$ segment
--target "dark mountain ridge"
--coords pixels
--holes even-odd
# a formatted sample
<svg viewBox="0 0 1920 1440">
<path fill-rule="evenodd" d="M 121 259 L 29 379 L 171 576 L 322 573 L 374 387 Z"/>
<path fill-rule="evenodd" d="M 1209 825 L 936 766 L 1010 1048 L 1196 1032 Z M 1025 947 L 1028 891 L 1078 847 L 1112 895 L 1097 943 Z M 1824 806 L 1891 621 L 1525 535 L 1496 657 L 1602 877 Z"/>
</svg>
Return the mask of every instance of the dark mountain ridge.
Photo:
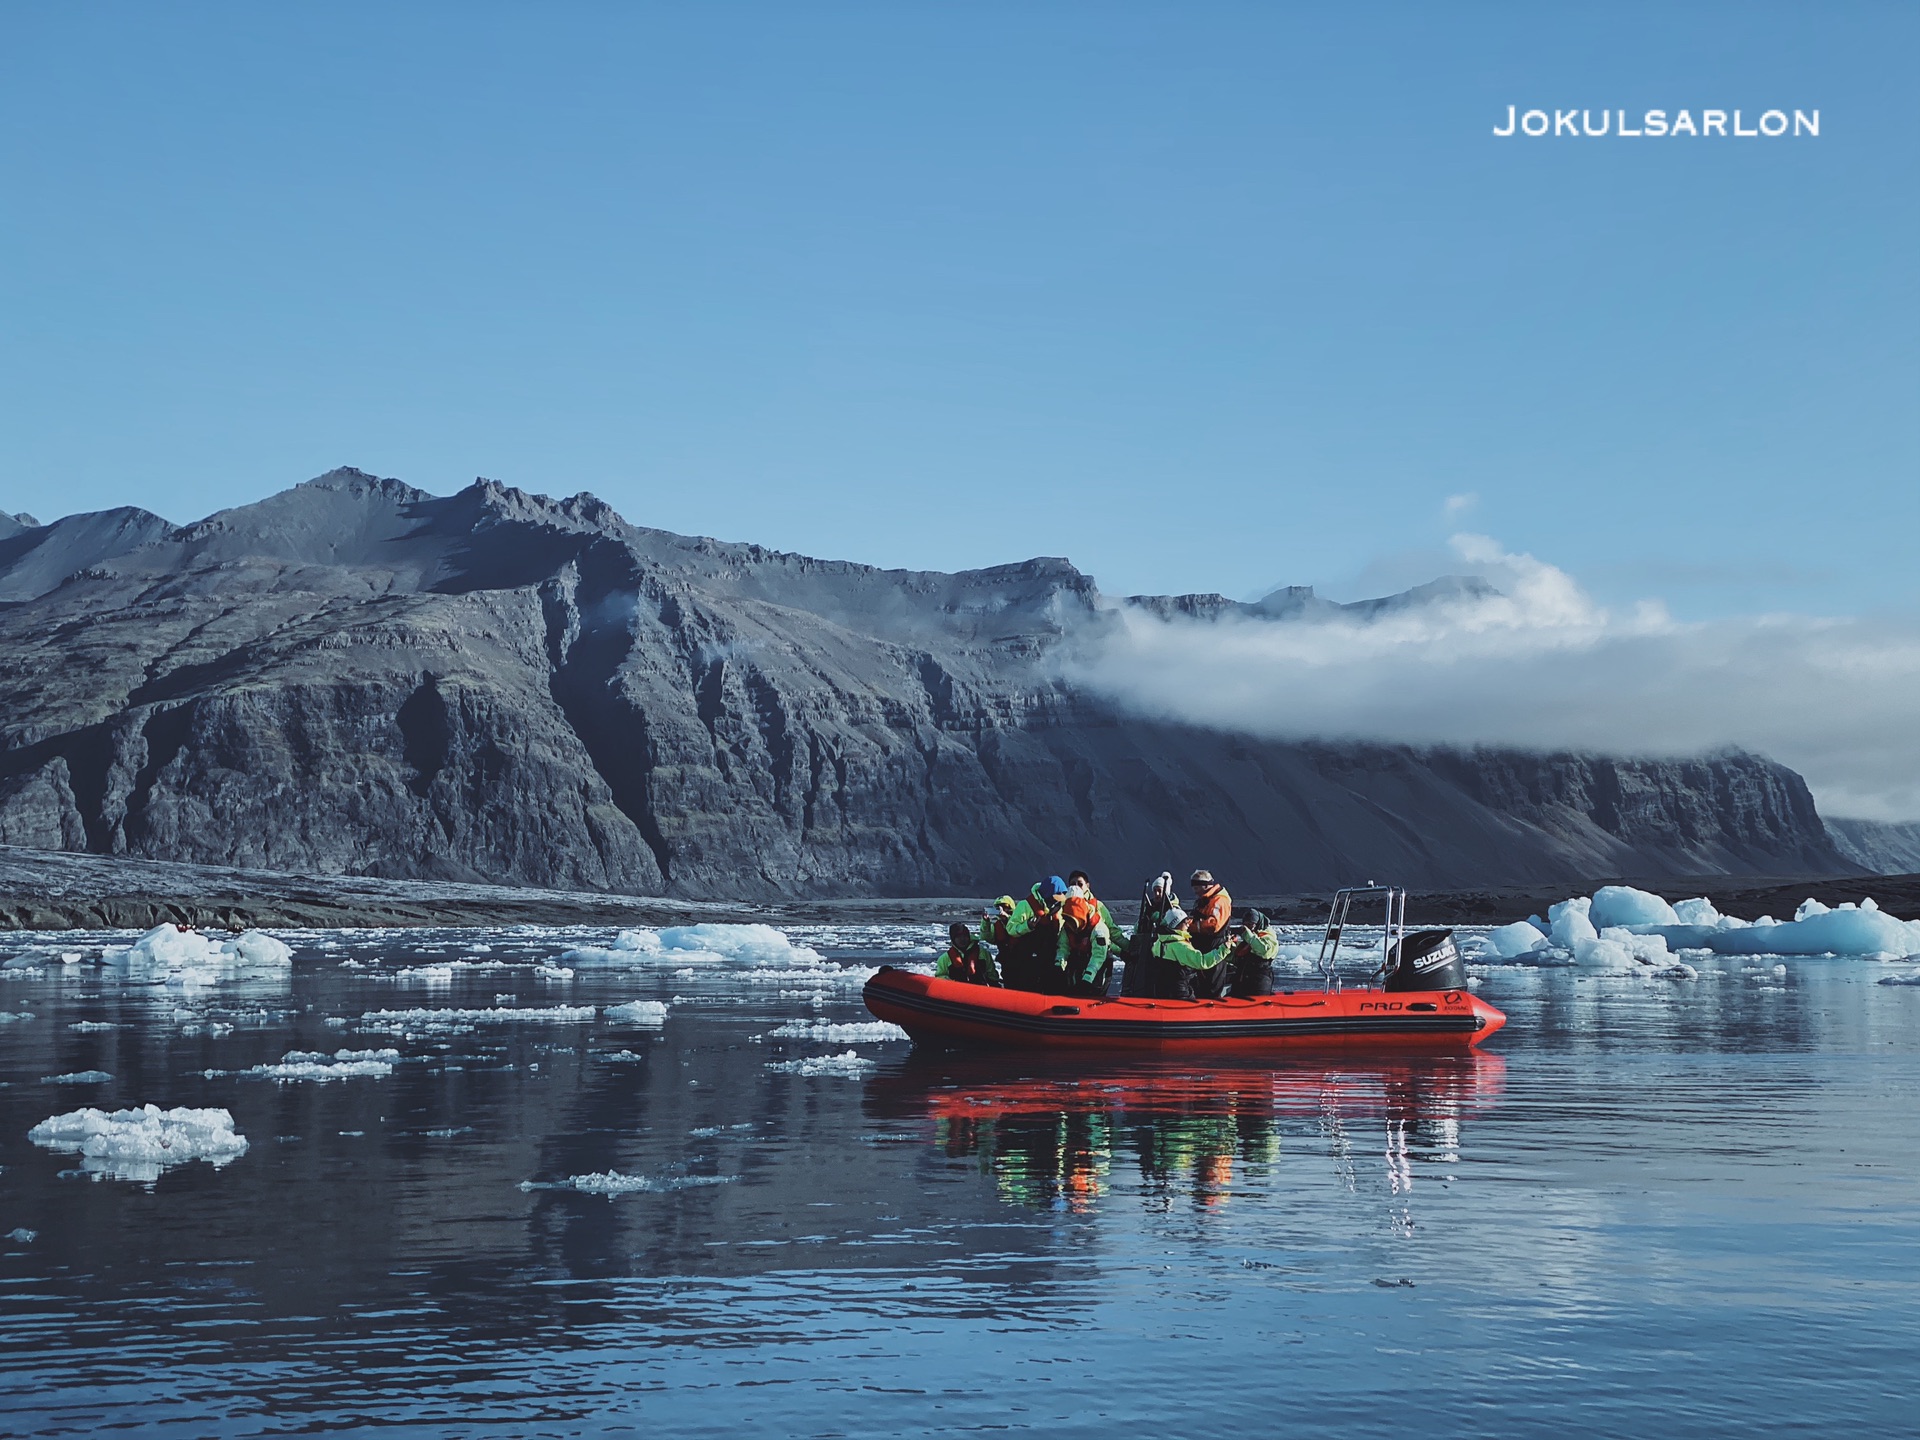
<svg viewBox="0 0 1920 1440">
<path fill-rule="evenodd" d="M 633 526 L 591 495 L 556 501 L 484 480 L 446 498 L 352 470 L 180 527 L 136 509 L 73 517 L 0 537 L 0 843 L 270 869 L 716 897 L 993 892 L 1070 864 L 1087 865 L 1116 893 L 1161 866 L 1212 865 L 1244 891 L 1296 891 L 1372 877 L 1428 886 L 1525 884 L 1597 874 L 1841 874 L 1857 868 L 1837 851 L 1798 775 L 1739 752 L 1679 761 L 1263 740 L 1137 718 L 1060 680 L 1052 658 L 1116 621 L 1091 579 L 1057 557 L 953 574 L 880 569 Z M 1396 597 L 1341 608 L 1297 588 L 1245 607 L 1213 597 L 1134 597 L 1148 609 L 1201 617 L 1231 605 L 1278 624 L 1336 609 L 1357 618 L 1478 591 L 1458 577 Z"/>
</svg>

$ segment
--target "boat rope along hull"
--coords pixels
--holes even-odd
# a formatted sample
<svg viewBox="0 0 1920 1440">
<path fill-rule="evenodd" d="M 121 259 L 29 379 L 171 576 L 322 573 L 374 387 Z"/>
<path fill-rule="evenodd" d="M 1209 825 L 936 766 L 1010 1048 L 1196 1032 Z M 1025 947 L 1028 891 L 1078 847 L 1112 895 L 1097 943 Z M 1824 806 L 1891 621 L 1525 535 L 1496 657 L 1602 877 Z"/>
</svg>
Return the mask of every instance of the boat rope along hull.
<svg viewBox="0 0 1920 1440">
<path fill-rule="evenodd" d="M 985 987 L 884 967 L 867 982 L 862 996 L 871 1014 L 903 1027 L 916 1042 L 1032 1048 L 1263 1050 L 1364 1047 L 1372 1049 L 1466 1050 L 1478 1045 L 1504 1025 L 1505 1014 L 1466 991 L 1300 990 L 1261 998 L 1208 1001 L 1134 999 L 1088 1000 Z"/>
</svg>

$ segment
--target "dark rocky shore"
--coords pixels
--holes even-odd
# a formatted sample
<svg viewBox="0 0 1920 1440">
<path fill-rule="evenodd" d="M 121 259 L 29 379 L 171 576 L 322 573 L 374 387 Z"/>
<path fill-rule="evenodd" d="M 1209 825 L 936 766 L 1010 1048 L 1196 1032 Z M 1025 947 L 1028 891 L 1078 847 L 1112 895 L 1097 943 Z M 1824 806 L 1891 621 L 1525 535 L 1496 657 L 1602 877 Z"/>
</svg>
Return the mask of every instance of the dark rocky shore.
<svg viewBox="0 0 1920 1440">
<path fill-rule="evenodd" d="M 310 875 L 0 847 L 0 930 L 143 928 L 169 921 L 205 928 L 241 928 L 556 925 L 671 925 L 707 922 L 824 923 L 931 923 L 977 915 L 984 897 L 841 898 L 768 902 L 703 901 L 479 884 Z M 1899 918 L 1920 918 L 1920 875 L 1883 877 L 1625 879 L 1673 897 L 1707 895 L 1722 911 L 1751 919 L 1767 913 L 1784 918 L 1808 895 L 1831 905 L 1869 895 Z M 1603 876 L 1587 884 L 1413 892 L 1408 917 L 1416 923 L 1495 924 L 1521 919 L 1560 899 L 1622 878 Z M 1287 923 L 1314 923 L 1325 917 L 1328 892 L 1287 896 L 1241 895 Z M 1109 899 L 1124 919 L 1132 908 L 1128 887 L 1107 885 Z"/>
</svg>

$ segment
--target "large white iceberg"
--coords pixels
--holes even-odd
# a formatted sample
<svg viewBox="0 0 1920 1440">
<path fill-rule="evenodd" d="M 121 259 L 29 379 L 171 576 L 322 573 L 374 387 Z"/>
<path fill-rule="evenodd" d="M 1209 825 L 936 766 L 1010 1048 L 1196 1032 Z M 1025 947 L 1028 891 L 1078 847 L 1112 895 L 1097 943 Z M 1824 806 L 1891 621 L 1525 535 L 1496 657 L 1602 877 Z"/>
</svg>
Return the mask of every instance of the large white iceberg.
<svg viewBox="0 0 1920 1440">
<path fill-rule="evenodd" d="M 1920 922 L 1903 922 L 1878 910 L 1870 901 L 1858 907 L 1848 906 L 1811 912 L 1802 905 L 1799 918 L 1786 922 L 1714 929 L 1705 936 L 1704 947 L 1719 953 L 1807 955 L 1823 954 L 1903 956 L 1920 950 Z"/>
<path fill-rule="evenodd" d="M 211 986 L 226 981 L 282 976 L 291 973 L 292 951 L 282 940 L 261 931 L 250 931 L 218 940 L 194 930 L 167 923 L 149 930 L 128 947 L 111 947 L 101 956 L 104 965 L 123 971 L 129 983 L 160 985 Z"/>
<path fill-rule="evenodd" d="M 227 1109 L 161 1108 L 150 1104 L 140 1108 L 106 1112 L 91 1107 L 51 1117 L 30 1129 L 27 1137 L 38 1146 L 82 1156 L 82 1169 L 95 1176 L 152 1183 L 165 1169 L 202 1158 L 219 1169 L 248 1150 L 248 1141 L 235 1131 L 233 1118 Z"/>
</svg>

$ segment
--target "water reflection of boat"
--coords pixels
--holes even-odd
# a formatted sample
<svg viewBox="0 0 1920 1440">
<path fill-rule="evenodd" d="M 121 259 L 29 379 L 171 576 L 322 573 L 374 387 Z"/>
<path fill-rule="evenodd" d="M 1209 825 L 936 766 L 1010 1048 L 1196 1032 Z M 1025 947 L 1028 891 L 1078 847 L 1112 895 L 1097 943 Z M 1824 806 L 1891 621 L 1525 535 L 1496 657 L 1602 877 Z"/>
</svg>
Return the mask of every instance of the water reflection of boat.
<svg viewBox="0 0 1920 1440">
<path fill-rule="evenodd" d="M 1398 1196 L 1411 1181 L 1411 1158 L 1424 1154 L 1441 1162 L 1458 1156 L 1461 1120 L 1498 1101 L 1505 1063 L 1491 1055 L 1467 1054 L 1374 1065 L 1213 1066 L 1201 1072 L 1154 1060 L 1104 1066 L 1044 1069 L 1011 1079 L 987 1056 L 926 1057 L 868 1085 L 867 1106 L 894 1121 L 920 1117 L 932 1122 L 934 1143 L 951 1159 L 976 1159 L 1007 1201 L 1082 1212 L 1110 1188 L 1115 1165 L 1136 1165 L 1145 1194 L 1169 1203 L 1182 1194 L 1208 1210 L 1227 1203 L 1248 1166 L 1270 1165 L 1279 1159 L 1283 1129 L 1307 1127 L 1326 1138 L 1346 1164 L 1365 1143 L 1359 1135 L 1377 1124 L 1391 1189 Z"/>
<path fill-rule="evenodd" d="M 1201 1050 L 1225 1052 L 1323 1050 L 1465 1051 L 1479 1045 L 1506 1024 L 1503 1012 L 1473 995 L 1450 930 L 1407 931 L 1404 889 L 1369 885 L 1337 892 L 1319 955 L 1323 985 L 1249 997 L 1202 999 L 1067 996 L 970 984 L 885 965 L 867 982 L 862 999 L 875 1016 L 903 1027 L 917 1043 L 1030 1049 Z M 1357 983 L 1337 971 L 1353 901 L 1384 898 L 1386 921 L 1377 938 L 1359 942 L 1368 950 L 1378 946 L 1380 965 Z"/>
</svg>

